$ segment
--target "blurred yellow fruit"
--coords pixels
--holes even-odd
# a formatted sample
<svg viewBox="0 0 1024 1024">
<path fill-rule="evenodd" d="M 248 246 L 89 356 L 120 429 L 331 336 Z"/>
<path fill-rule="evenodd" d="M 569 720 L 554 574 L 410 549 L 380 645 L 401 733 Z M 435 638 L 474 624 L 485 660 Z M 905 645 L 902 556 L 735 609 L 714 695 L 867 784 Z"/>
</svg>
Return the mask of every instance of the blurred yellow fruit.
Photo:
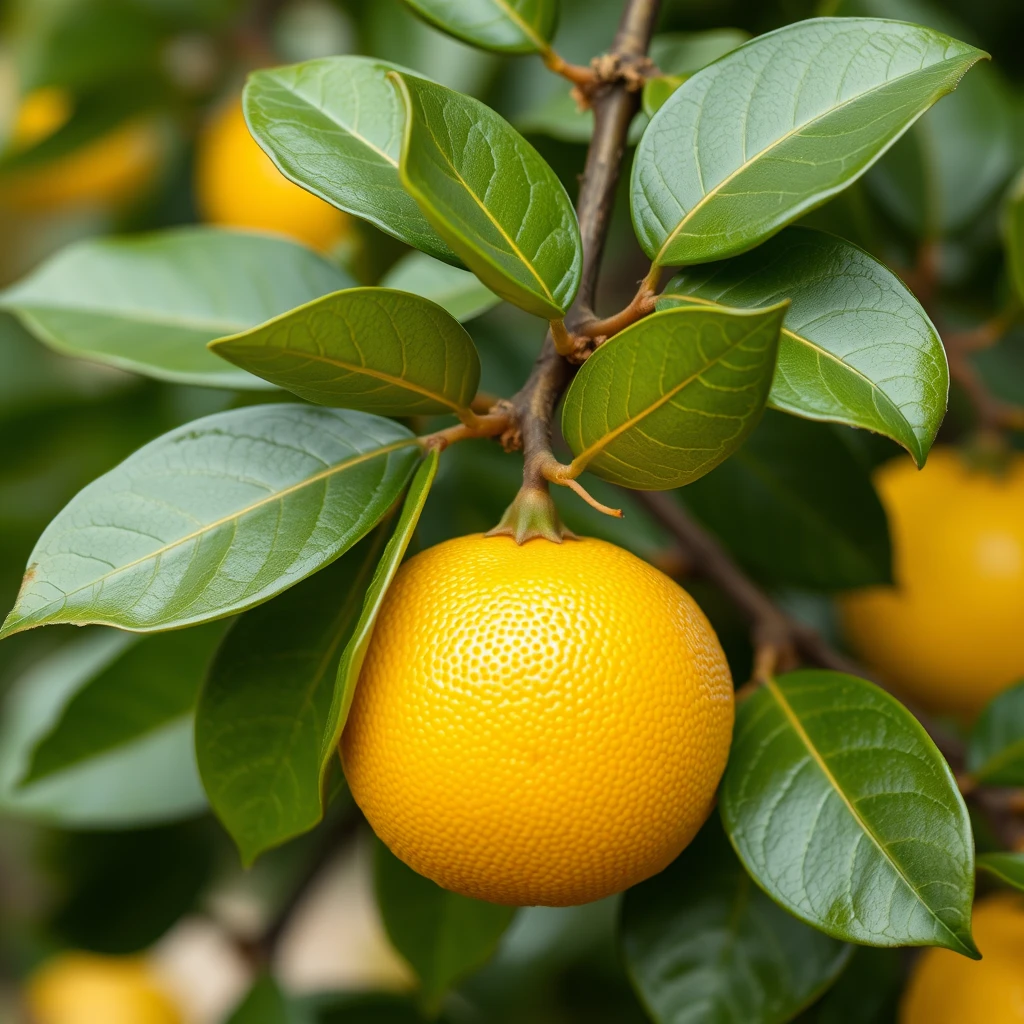
<svg viewBox="0 0 1024 1024">
<path fill-rule="evenodd" d="M 289 236 L 319 250 L 328 250 L 347 234 L 350 224 L 349 216 L 296 185 L 284 177 L 250 134 L 240 102 L 236 101 L 218 111 L 205 127 L 199 139 L 196 169 L 196 197 L 201 215 L 208 223 L 275 232 Z"/>
<path fill-rule="evenodd" d="M 903 999 L 900 1017 L 901 1024 L 1024 1024 L 1024 900 L 1018 894 L 1003 893 L 978 901 L 974 909 L 972 934 L 984 959 L 975 961 L 944 949 L 927 949 L 918 960 Z"/>
<path fill-rule="evenodd" d="M 171 999 L 160 987 L 143 960 L 134 958 L 105 957 L 81 953 L 67 953 L 48 961 L 29 980 L 26 991 L 26 1001 L 32 1024 L 182 1024 L 183 1016 Z"/>
<path fill-rule="evenodd" d="M 710 812 L 730 746 L 734 704 L 730 671 L 713 628 L 687 592 L 652 566 L 616 546 L 595 539 L 515 543 L 511 538 L 474 535 L 452 540 L 422 552 L 402 566 L 384 600 L 342 740 L 343 763 L 352 793 L 378 835 L 404 861 L 445 888 L 473 897 L 512 905 L 569 905 L 593 901 L 631 886 L 665 868 L 691 840 Z"/>
<path fill-rule="evenodd" d="M 122 205 L 138 197 L 155 178 L 165 149 L 161 127 L 151 119 L 133 119 L 53 160 L 22 166 L 0 179 L 0 195 L 7 204 L 33 211 L 61 210 L 71 207 Z M 73 105 L 70 95 L 63 89 L 45 88 L 31 93 L 21 102 L 12 132 L 10 146 L 14 153 L 26 150 L 44 141 L 61 128 L 71 116 Z"/>
<path fill-rule="evenodd" d="M 1024 676 L 1024 456 L 1014 455 L 1002 476 L 970 467 L 954 449 L 935 449 L 919 473 L 907 458 L 883 465 L 875 481 L 888 514 L 894 550 L 894 587 L 872 588 L 845 596 L 840 604 L 848 641 L 867 664 L 907 697 L 932 710 L 971 718 L 995 695 Z"/>
</svg>

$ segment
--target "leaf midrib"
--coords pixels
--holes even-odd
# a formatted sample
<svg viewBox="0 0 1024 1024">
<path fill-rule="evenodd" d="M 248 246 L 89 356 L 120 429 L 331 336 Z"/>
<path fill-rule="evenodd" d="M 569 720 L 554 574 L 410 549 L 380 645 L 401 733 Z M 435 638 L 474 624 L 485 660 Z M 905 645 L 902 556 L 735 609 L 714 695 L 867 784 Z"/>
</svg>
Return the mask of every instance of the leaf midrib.
<svg viewBox="0 0 1024 1024">
<path fill-rule="evenodd" d="M 794 127 L 747 159 L 721 181 L 706 192 L 682 218 L 668 236 L 659 249 L 653 261 L 656 265 L 660 265 L 665 253 L 691 219 L 730 182 L 767 154 L 807 128 L 826 120 L 838 111 L 892 85 L 921 74 L 925 70 L 932 71 L 945 65 L 961 63 L 964 58 L 948 58 L 929 66 L 898 76 L 857 94 L 831 107 L 826 111 Z M 981 58 L 977 57 L 974 62 Z"/>
<path fill-rule="evenodd" d="M 222 526 L 237 520 L 268 504 L 283 500 L 292 494 L 327 479 L 354 466 L 419 443 L 419 438 L 410 437 L 352 457 L 272 494 L 202 527 L 157 549 L 112 570 L 70 591 L 64 592 L 62 599 L 49 602 L 44 609 L 60 604 L 65 604 L 77 594 L 103 583 L 120 574 L 163 555 Z M 10 616 L 0 629 L 0 639 L 17 631 L 10 622 Z M 32 616 L 37 625 L 41 615 L 45 616 L 45 611 L 37 610 Z M 17 610 L 16 606 L 11 613 L 12 617 Z"/>
<path fill-rule="evenodd" d="M 0 303 L 0 308 L 9 308 L 12 312 L 40 317 L 46 314 L 64 313 L 118 321 L 129 324 L 136 323 L 166 327 L 174 327 L 204 333 L 217 333 L 234 334 L 252 327 L 253 321 L 239 322 L 196 319 L 157 312 L 138 311 L 133 309 L 119 310 L 99 309 L 87 306 L 58 303 L 39 305 L 29 303 L 19 304 L 5 300 Z"/>
<path fill-rule="evenodd" d="M 549 45 L 535 30 L 532 25 L 525 21 L 516 9 L 505 0 L 492 0 L 493 4 L 509 18 L 537 48 L 539 52 L 544 53 L 550 49 Z"/>
<path fill-rule="evenodd" d="M 354 373 L 361 374 L 410 391 L 441 403 L 456 413 L 466 411 L 464 407 L 442 395 L 402 378 L 393 376 L 382 371 L 351 363 L 335 358 L 286 347 L 277 347 L 268 345 L 258 346 L 248 346 L 240 344 L 236 347 L 249 351 L 264 351 L 268 349 L 300 358 L 304 362 L 310 361 L 317 362 Z M 215 353 L 221 348 L 230 351 L 235 343 L 227 342 L 221 344 L 213 344 L 209 347 Z"/>
<path fill-rule="evenodd" d="M 895 870 L 899 878 L 929 915 L 951 938 L 959 949 L 966 948 L 960 939 L 945 922 L 941 920 L 924 900 L 917 888 L 906 875 L 902 866 L 888 853 L 881 840 L 870 825 L 856 809 L 845 793 L 806 731 L 792 707 L 786 699 L 776 680 L 770 677 L 763 683 L 774 699 L 793 730 L 832 789 L 842 802 L 855 822 L 872 842 L 885 861 Z"/>
<path fill-rule="evenodd" d="M 747 333 L 726 348 L 715 357 L 707 362 L 696 372 L 665 393 L 655 402 L 646 407 L 643 411 L 631 417 L 620 426 L 603 435 L 596 441 L 589 445 L 572 461 L 571 468 L 577 476 L 595 457 L 623 433 L 655 412 L 751 337 L 765 324 L 759 320 Z"/>
</svg>

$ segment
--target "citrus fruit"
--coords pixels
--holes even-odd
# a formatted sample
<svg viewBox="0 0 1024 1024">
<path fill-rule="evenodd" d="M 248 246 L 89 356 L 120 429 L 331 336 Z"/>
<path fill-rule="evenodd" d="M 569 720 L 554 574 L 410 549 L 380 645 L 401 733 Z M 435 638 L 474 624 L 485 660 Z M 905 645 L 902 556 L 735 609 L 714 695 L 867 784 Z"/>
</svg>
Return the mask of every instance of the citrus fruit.
<svg viewBox="0 0 1024 1024">
<path fill-rule="evenodd" d="M 709 814 L 729 750 L 733 718 L 733 688 L 728 665 L 713 629 L 688 593 L 652 566 L 614 545 L 594 539 L 516 543 L 512 538 L 474 535 L 445 542 L 416 555 L 400 569 L 383 602 L 342 739 L 343 764 L 351 792 L 380 838 L 410 867 L 452 891 L 493 902 L 516 905 L 573 905 L 598 899 L 635 884 L 666 867 L 692 839 Z"/>
<path fill-rule="evenodd" d="M 137 198 L 156 177 L 165 148 L 163 134 L 159 125 L 151 118 L 134 118 L 53 160 L 22 165 L 0 180 L 0 190 L 6 202 L 34 211 L 90 206 L 117 206 Z M 70 94 L 61 89 L 45 88 L 28 94 L 21 103 L 12 132 L 11 148 L 16 154 L 44 141 L 62 127 L 73 113 L 73 102 Z"/>
<path fill-rule="evenodd" d="M 971 467 L 954 449 L 939 449 L 932 452 L 925 468 L 919 473 L 906 458 L 885 464 L 877 474 L 876 485 L 888 515 L 893 545 L 895 586 L 872 588 L 848 595 L 840 602 L 845 631 L 853 648 L 881 677 L 910 698 L 931 710 L 971 718 L 995 695 L 1024 676 L 1024 478 L 1024 456 L 1014 455 L 1002 475 Z"/>
<path fill-rule="evenodd" d="M 82 953 L 65 953 L 47 962 L 29 980 L 26 990 L 26 1002 L 33 1024 L 164 1024 L 182 1024 L 183 1016 L 171 999 L 162 989 L 143 960 L 134 958 L 105 957 Z"/>
<path fill-rule="evenodd" d="M 294 184 L 282 175 L 249 132 L 240 101 L 234 101 L 218 111 L 203 129 L 198 144 L 196 171 L 196 197 L 201 215 L 207 222 L 219 225 L 269 231 L 287 235 L 320 250 L 329 249 L 345 236 L 351 223 L 348 215 Z"/>
<path fill-rule="evenodd" d="M 928 949 L 918 960 L 903 998 L 899 1024 L 1024 1024 L 1024 900 L 1017 894 L 1001 893 L 976 902 L 973 917 L 973 934 L 983 959 L 974 961 L 945 949 Z"/>
</svg>

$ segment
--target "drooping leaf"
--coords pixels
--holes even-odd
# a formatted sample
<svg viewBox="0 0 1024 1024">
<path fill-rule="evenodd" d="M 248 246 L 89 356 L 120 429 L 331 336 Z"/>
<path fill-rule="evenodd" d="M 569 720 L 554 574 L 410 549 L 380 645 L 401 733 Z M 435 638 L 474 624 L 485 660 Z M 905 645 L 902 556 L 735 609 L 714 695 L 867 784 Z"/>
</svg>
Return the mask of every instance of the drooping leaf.
<svg viewBox="0 0 1024 1024">
<path fill-rule="evenodd" d="M 465 412 L 476 392 L 480 374 L 480 360 L 469 334 L 447 311 L 431 301 L 412 294 L 383 288 L 355 288 L 327 295 L 249 331 L 222 339 L 209 346 L 217 355 L 313 403 L 351 408 L 386 416 L 403 416 Z"/>
<path fill-rule="evenodd" d="M 342 653 L 323 739 L 321 758 L 324 764 L 334 757 L 350 710 L 359 676 L 384 597 L 398 570 L 414 534 L 437 472 L 440 453 L 435 449 L 429 452 L 417 469 L 406 495 L 401 513 L 365 593 L 361 612 Z"/>
<path fill-rule="evenodd" d="M 375 878 L 378 903 L 390 941 L 414 969 L 419 980 L 422 1000 L 429 1012 L 436 1012 L 444 996 L 453 983 L 484 964 L 494 952 L 500 939 L 516 914 L 515 908 L 474 900 L 443 889 L 414 871 L 397 858 L 381 843 L 377 843 Z"/>
<path fill-rule="evenodd" d="M 999 694 L 985 707 L 973 728 L 967 750 L 967 768 L 973 779 L 982 784 L 1000 786 L 1024 786 L 1024 681 Z"/>
<path fill-rule="evenodd" d="M 366 57 L 344 56 L 317 59 L 298 64 L 257 71 L 251 75 L 242 96 L 246 119 L 255 138 L 287 178 L 333 205 L 366 220 L 400 240 L 444 261 L 457 261 L 453 253 L 432 228 L 399 182 L 398 167 L 404 121 L 403 105 L 386 76 L 396 65 Z"/>
<path fill-rule="evenodd" d="M 54 725 L 36 744 L 27 773 L 21 785 L 29 784 L 133 742 L 191 714 L 211 656 L 224 631 L 220 622 L 166 635 L 131 639 L 119 654 L 70 698 Z"/>
<path fill-rule="evenodd" d="M 869 473 L 837 428 L 769 412 L 738 452 L 713 471 L 687 487 L 683 498 L 689 508 L 718 535 L 743 565 L 773 584 L 828 589 L 891 583 L 889 538 L 885 513 L 870 480 Z"/>
<path fill-rule="evenodd" d="M 978 868 L 985 871 L 1003 883 L 1024 892 L 1024 853 L 986 853 L 978 856 L 977 863 Z"/>
<path fill-rule="evenodd" d="M 205 349 L 208 341 L 247 329 L 320 296 L 355 284 L 347 274 L 304 246 L 284 239 L 210 227 L 187 227 L 123 239 L 98 238 L 75 243 L 51 258 L 26 278 L 0 294 L 0 306 L 13 312 L 42 340 L 62 352 L 165 380 L 227 388 L 266 389 L 266 382 L 228 366 Z"/>
<path fill-rule="evenodd" d="M 58 720 L 70 699 L 123 653 L 133 639 L 115 630 L 91 630 L 88 634 L 70 642 L 29 669 L 9 692 L 0 721 L 0 810 L 4 815 L 30 818 L 71 828 L 132 828 L 189 817 L 200 813 L 207 807 L 194 759 L 191 715 L 184 716 L 145 737 L 30 785 L 18 786 L 28 767 L 33 749 Z"/>
<path fill-rule="evenodd" d="M 562 418 L 562 432 L 575 456 L 573 470 L 589 470 L 613 482 L 640 489 L 670 489 L 692 482 L 726 459 L 752 431 L 763 410 L 774 369 L 781 325 L 787 304 L 754 311 L 688 307 L 657 312 L 617 334 L 594 352 L 579 371 L 566 396 Z"/>
<path fill-rule="evenodd" d="M 815 998 L 837 977 L 849 958 L 851 948 L 793 918 L 756 887 L 730 849 L 716 815 L 704 827 L 689 848 L 662 873 L 627 891 L 623 904 L 621 930 L 624 957 L 633 986 L 656 1024 L 784 1024 Z"/>
<path fill-rule="evenodd" d="M 892 272 L 858 247 L 827 234 L 806 228 L 791 228 L 749 254 L 684 272 L 673 278 L 658 301 L 658 309 L 689 303 L 716 303 L 736 307 L 758 307 L 787 298 L 792 301 L 782 331 L 777 365 L 769 399 L 770 406 L 807 418 L 829 420 L 882 433 L 904 446 L 919 465 L 923 463 L 945 413 L 949 382 L 945 353 L 936 329 L 912 293 Z"/>
<path fill-rule="evenodd" d="M 725 827 L 748 872 L 777 902 L 804 921 L 837 938 L 880 946 L 940 945 L 977 959 L 970 928 L 974 881 L 974 852 L 969 817 L 951 771 L 917 720 L 893 698 L 872 683 L 836 672 L 801 670 L 771 680 L 739 705 L 732 751 L 721 791 L 720 806 Z"/>
<path fill-rule="evenodd" d="M 157 438 L 80 492 L 46 528 L 33 550 L 18 599 L 0 631 L 1 636 L 48 623 L 101 623 L 138 631 L 169 629 L 225 616 L 261 603 L 329 563 L 367 533 L 399 495 L 421 451 L 410 432 L 392 421 L 362 413 L 284 404 L 237 409 L 197 420 Z"/>
<path fill-rule="evenodd" d="M 499 303 L 501 299 L 483 285 L 475 275 L 435 259 L 423 253 L 412 252 L 401 258 L 385 275 L 379 286 L 412 293 L 431 300 L 444 308 L 457 320 L 464 323 L 482 314 Z"/>
<path fill-rule="evenodd" d="M 645 83 L 642 95 L 642 107 L 649 119 L 682 83 L 696 72 L 744 43 L 750 38 L 749 33 L 739 29 L 724 28 L 692 33 L 666 33 L 653 37 L 649 55 L 663 75 L 650 78 Z"/>
<path fill-rule="evenodd" d="M 331 565 L 275 599 L 245 613 L 231 629 L 217 653 L 196 707 L 195 735 L 198 766 L 212 808 L 241 851 L 243 862 L 250 865 L 261 853 L 311 829 L 322 820 L 324 764 L 321 755 L 340 656 L 357 622 L 365 593 L 387 537 L 384 525 Z"/>
<path fill-rule="evenodd" d="M 742 253 L 857 180 L 932 103 L 954 88 L 967 70 L 986 54 L 938 32 L 917 26 L 875 19 L 819 18 L 792 24 L 752 40 L 689 78 L 654 115 L 638 147 L 631 182 L 633 223 L 642 247 L 656 265 L 694 264 Z"/>
<path fill-rule="evenodd" d="M 405 0 L 413 10 L 431 24 L 457 38 L 476 46 L 500 52 L 513 53 L 546 52 L 556 29 L 559 11 L 559 0 Z"/>
<path fill-rule="evenodd" d="M 495 293 L 531 313 L 549 319 L 560 319 L 574 299 L 581 275 L 582 249 L 575 211 L 559 179 L 535 149 L 499 115 L 477 100 L 410 75 L 396 74 L 391 76 L 402 97 L 407 117 L 400 166 L 400 179 L 434 227 L 471 270 Z"/>
<path fill-rule="evenodd" d="M 1024 304 L 1024 170 L 1015 180 L 1008 196 L 1004 212 L 1004 236 L 1011 281 L 1016 290 L 1018 301 Z"/>
</svg>

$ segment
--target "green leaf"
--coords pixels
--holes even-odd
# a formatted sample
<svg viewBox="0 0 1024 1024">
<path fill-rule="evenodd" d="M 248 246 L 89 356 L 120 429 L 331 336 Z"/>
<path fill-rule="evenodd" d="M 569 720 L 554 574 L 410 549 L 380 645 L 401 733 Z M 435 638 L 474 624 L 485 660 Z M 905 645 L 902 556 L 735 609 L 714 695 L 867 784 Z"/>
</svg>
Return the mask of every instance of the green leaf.
<svg viewBox="0 0 1024 1024">
<path fill-rule="evenodd" d="M 722 263 L 682 272 L 670 281 L 656 306 L 661 309 L 692 303 L 754 308 L 788 298 L 792 302 L 785 318 L 769 405 L 798 416 L 841 423 L 878 432 L 903 444 L 919 465 L 923 463 L 945 413 L 949 382 L 945 353 L 936 329 L 912 293 L 892 272 L 858 247 L 828 234 L 805 228 L 790 228 L 752 252 Z"/>
<path fill-rule="evenodd" d="M 397 66 L 375 59 L 356 56 L 329 57 L 252 73 L 242 95 L 245 113 L 252 134 L 285 176 L 322 199 L 377 226 L 385 232 L 437 258 L 451 262 L 457 258 L 428 223 L 399 182 L 398 167 L 404 121 L 403 105 L 386 76 Z"/>
<path fill-rule="evenodd" d="M 165 380 L 227 388 L 267 388 L 258 378 L 225 365 L 205 349 L 210 340 L 248 329 L 287 310 L 354 283 L 347 274 L 303 246 L 283 239 L 210 227 L 188 227 L 123 239 L 98 238 L 75 243 L 55 255 L 22 281 L 0 294 L 0 307 L 12 311 L 43 341 L 62 352 Z"/>
<path fill-rule="evenodd" d="M 978 856 L 977 863 L 978 868 L 984 870 L 1005 884 L 1024 892 L 1024 853 L 1006 853 L 1002 852 L 982 854 Z"/>
<path fill-rule="evenodd" d="M 33 550 L 17 602 L 0 630 L 0 637 L 40 625 L 62 622 L 81 624 L 96 622 L 142 632 L 175 628 L 225 616 L 261 603 L 332 561 L 367 533 L 399 495 L 421 451 L 411 432 L 391 421 L 357 412 L 281 404 L 237 409 L 199 419 L 157 438 L 80 492 L 46 528 Z"/>
<path fill-rule="evenodd" d="M 477 391 L 481 367 L 473 341 L 463 327 L 442 307 L 418 296 L 382 288 L 355 288 L 325 296 L 254 329 L 218 341 L 210 346 L 217 355 L 313 403 L 357 409 L 385 416 L 405 416 L 465 412 Z"/>
<path fill-rule="evenodd" d="M 291 1005 L 284 993 L 270 974 L 260 974 L 249 991 L 227 1020 L 225 1024 L 307 1024 L 312 1018 L 299 1007 Z"/>
<path fill-rule="evenodd" d="M 517 909 L 471 899 L 443 889 L 414 871 L 393 855 L 383 844 L 378 842 L 375 869 L 377 899 L 388 935 L 392 943 L 413 968 L 420 982 L 421 997 L 429 1013 L 437 1011 L 445 994 L 456 981 L 480 967 L 491 957 Z"/>
<path fill-rule="evenodd" d="M 970 931 L 974 878 L 974 852 L 969 817 L 951 771 L 920 724 L 897 701 L 872 683 L 836 672 L 804 670 L 772 679 L 739 705 L 732 750 L 719 798 L 723 821 L 745 867 L 764 890 L 794 915 L 836 938 L 879 946 L 939 945 L 978 959 Z"/>
<path fill-rule="evenodd" d="M 463 261 L 492 291 L 529 312 L 548 319 L 560 319 L 574 299 L 581 276 L 582 248 L 575 212 L 560 180 L 534 148 L 499 115 L 477 100 L 415 77 L 394 73 L 393 79 L 405 104 L 406 120 L 400 167 L 401 182 L 418 203 L 424 214 Z"/>
<path fill-rule="evenodd" d="M 66 644 L 30 668 L 9 692 L 0 721 L 0 811 L 5 816 L 24 817 L 70 828 L 131 828 L 193 816 L 205 810 L 206 801 L 195 765 L 190 714 L 136 741 L 30 785 L 18 786 L 28 767 L 33 749 L 59 719 L 69 701 L 95 677 L 122 655 L 133 639 L 115 630 L 94 630 Z"/>
<path fill-rule="evenodd" d="M 475 275 L 432 258 L 423 253 L 412 252 L 401 258 L 382 278 L 380 286 L 419 295 L 440 305 L 459 321 L 464 323 L 479 316 L 501 302 L 500 298 L 483 285 Z"/>
<path fill-rule="evenodd" d="M 366 589 L 385 543 L 387 529 L 383 525 L 340 559 L 275 599 L 245 613 L 229 631 L 215 658 L 196 707 L 195 740 L 198 768 L 212 808 L 239 848 L 243 862 L 248 866 L 263 852 L 313 828 L 323 817 L 324 760 L 321 755 L 341 653 L 355 628 Z"/>
<path fill-rule="evenodd" d="M 347 642 L 339 664 L 321 755 L 324 764 L 334 757 L 350 710 L 359 676 L 382 603 L 412 539 L 437 472 L 439 452 L 434 448 L 427 455 L 416 471 L 405 499 L 398 521 L 366 591 L 360 616 Z"/>
<path fill-rule="evenodd" d="M 557 25 L 559 10 L 559 0 L 405 0 L 409 7 L 431 24 L 457 38 L 481 48 L 508 53 L 530 53 L 547 51 Z"/>
<path fill-rule="evenodd" d="M 687 850 L 662 873 L 626 892 L 623 904 L 621 934 L 624 957 L 631 980 L 652 1019 L 659 1024 L 784 1024 L 815 998 L 837 977 L 849 958 L 851 948 L 794 919 L 758 890 L 730 849 L 716 816 L 707 823 Z"/>
<path fill-rule="evenodd" d="M 796 1019 L 798 1024 L 896 1024 L 899 996 L 905 980 L 903 958 L 898 950 L 860 946 L 855 948 L 849 963 L 836 982 L 814 1006 Z"/>
<path fill-rule="evenodd" d="M 36 744 L 28 771 L 21 785 L 26 785 L 86 761 L 152 733 L 192 713 L 209 661 L 224 631 L 219 622 L 172 634 L 130 639 L 121 652 L 68 701 L 56 723 Z"/>
<path fill-rule="evenodd" d="M 920 26 L 872 19 L 822 18 L 795 23 L 754 39 L 688 79 L 653 117 L 636 152 L 631 183 L 633 223 L 642 247 L 656 265 L 694 264 L 738 254 L 759 244 L 788 223 L 827 200 L 862 175 L 926 109 L 955 87 L 966 71 L 985 55 L 982 51 Z"/>
<path fill-rule="evenodd" d="M 749 311 L 687 307 L 657 312 L 620 332 L 594 352 L 577 374 L 566 396 L 562 417 L 562 433 L 576 457 L 571 465 L 576 472 L 588 469 L 607 480 L 638 489 L 670 489 L 692 482 L 726 459 L 752 431 L 763 410 L 775 364 L 779 333 L 786 307 L 784 303 L 763 310 Z"/>
<path fill-rule="evenodd" d="M 1024 303 L 1024 170 L 1015 180 L 1006 201 L 1003 219 L 1003 231 L 1011 281 L 1016 290 L 1018 302 Z"/>
<path fill-rule="evenodd" d="M 649 119 L 682 83 L 696 72 L 744 43 L 750 38 L 749 33 L 739 29 L 723 28 L 700 32 L 659 34 L 653 38 L 650 49 L 651 58 L 663 75 L 647 79 L 642 94 L 642 107 Z"/>
<path fill-rule="evenodd" d="M 972 730 L 967 750 L 966 765 L 971 776 L 977 783 L 999 786 L 1024 786 L 1024 681 L 997 695 L 983 710 Z"/>
<path fill-rule="evenodd" d="M 839 429 L 769 412 L 743 446 L 721 466 L 688 487 L 683 496 L 688 507 L 719 536 L 734 555 L 757 576 L 774 584 L 823 589 L 835 589 L 891 583 L 890 548 L 886 516 L 866 469 Z"/>
</svg>

